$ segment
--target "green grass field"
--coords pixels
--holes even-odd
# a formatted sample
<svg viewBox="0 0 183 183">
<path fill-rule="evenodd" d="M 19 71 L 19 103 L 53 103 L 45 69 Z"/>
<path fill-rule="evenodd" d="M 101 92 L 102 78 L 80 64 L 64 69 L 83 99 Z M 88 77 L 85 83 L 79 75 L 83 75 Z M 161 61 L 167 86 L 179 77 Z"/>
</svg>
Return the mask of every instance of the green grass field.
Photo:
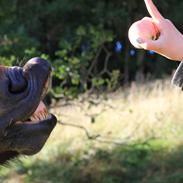
<svg viewBox="0 0 183 183">
<path fill-rule="evenodd" d="M 0 182 L 9 183 L 92 183 L 183 183 L 183 93 L 177 88 L 170 85 L 170 80 L 163 81 L 159 80 L 154 82 L 143 84 L 145 85 L 133 83 L 128 89 L 120 89 L 114 93 L 106 94 L 101 94 L 100 97 L 92 96 L 81 96 L 77 99 L 69 102 L 61 101 L 55 104 L 51 109 L 64 124 L 71 124 L 67 126 L 58 124 L 44 148 L 39 154 L 31 157 L 22 157 L 5 166 L 0 168 Z M 71 126 L 74 124 L 84 127 L 92 138 L 90 140 L 83 129 Z"/>
</svg>

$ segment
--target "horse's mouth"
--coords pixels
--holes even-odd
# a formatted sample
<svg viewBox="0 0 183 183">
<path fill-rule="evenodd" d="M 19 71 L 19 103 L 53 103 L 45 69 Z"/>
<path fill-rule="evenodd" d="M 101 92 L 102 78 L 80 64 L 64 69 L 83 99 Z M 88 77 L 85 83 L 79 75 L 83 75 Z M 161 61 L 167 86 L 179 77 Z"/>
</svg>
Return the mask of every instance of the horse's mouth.
<svg viewBox="0 0 183 183">
<path fill-rule="evenodd" d="M 14 123 L 17 124 L 24 124 L 22 123 L 32 124 L 39 123 L 45 120 L 49 120 L 51 118 L 51 114 L 49 113 L 48 112 L 48 111 L 44 103 L 42 102 L 44 101 L 40 101 L 40 102 L 37 108 L 33 114 L 27 119 L 22 121 L 18 121 Z"/>
<path fill-rule="evenodd" d="M 5 162 L 10 159 L 15 157 L 18 155 L 32 155 L 38 153 L 42 148 L 45 144 L 51 133 L 56 125 L 57 119 L 53 114 L 49 113 L 43 101 L 48 89 L 49 81 L 51 73 L 51 65 L 45 60 L 37 57 L 31 59 L 22 67 L 8 67 L 0 66 L 0 164 Z"/>
</svg>

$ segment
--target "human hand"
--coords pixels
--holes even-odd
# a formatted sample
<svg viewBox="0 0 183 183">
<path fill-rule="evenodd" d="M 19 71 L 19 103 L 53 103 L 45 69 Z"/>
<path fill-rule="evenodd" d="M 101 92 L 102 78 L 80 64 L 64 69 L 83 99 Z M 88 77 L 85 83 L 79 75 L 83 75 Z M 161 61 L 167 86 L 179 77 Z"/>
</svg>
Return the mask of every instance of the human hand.
<svg viewBox="0 0 183 183">
<path fill-rule="evenodd" d="M 138 22 L 143 25 L 136 27 L 137 28 L 139 32 L 143 32 L 142 28 L 140 27 L 145 27 L 149 29 L 151 28 L 149 27 L 148 27 L 144 24 L 144 20 L 148 20 L 153 23 L 158 30 L 158 31 L 155 32 L 159 34 L 158 35 L 155 40 L 153 37 L 149 37 L 141 34 L 137 35 L 135 39 L 136 43 L 135 47 L 142 48 L 146 50 L 152 50 L 163 56 L 167 57 L 168 59 L 181 61 L 183 58 L 183 36 L 177 29 L 170 20 L 164 18 L 160 13 L 152 1 L 153 0 L 144 0 L 148 11 L 151 16 L 152 17 L 146 17 L 140 21 Z M 130 35 L 129 33 L 129 38 L 131 39 Z M 134 32 L 136 31 L 134 28 Z"/>
</svg>

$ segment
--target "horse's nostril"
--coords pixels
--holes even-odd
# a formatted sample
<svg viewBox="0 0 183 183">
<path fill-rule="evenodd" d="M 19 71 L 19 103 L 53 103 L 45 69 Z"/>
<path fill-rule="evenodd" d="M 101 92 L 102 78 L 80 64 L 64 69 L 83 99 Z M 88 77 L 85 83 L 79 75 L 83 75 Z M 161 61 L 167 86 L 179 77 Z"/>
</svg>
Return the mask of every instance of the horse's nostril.
<svg viewBox="0 0 183 183">
<path fill-rule="evenodd" d="M 9 81 L 9 91 L 13 93 L 18 93 L 22 92 L 26 89 L 27 85 L 27 83 L 23 75 L 23 73 L 22 68 L 18 67 L 14 67 L 10 68 L 10 69 L 8 73 Z"/>
</svg>

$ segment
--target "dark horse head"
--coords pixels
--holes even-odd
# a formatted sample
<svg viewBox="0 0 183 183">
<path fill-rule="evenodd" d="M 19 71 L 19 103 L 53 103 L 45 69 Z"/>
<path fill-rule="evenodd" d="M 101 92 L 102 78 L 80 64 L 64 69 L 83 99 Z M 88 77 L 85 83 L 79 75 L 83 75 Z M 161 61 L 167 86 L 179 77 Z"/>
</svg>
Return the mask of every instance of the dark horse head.
<svg viewBox="0 0 183 183">
<path fill-rule="evenodd" d="M 51 71 L 51 67 L 48 62 L 40 58 L 33 58 L 26 63 L 23 67 L 10 67 L 0 66 L 0 164 L 20 154 L 25 155 L 32 155 L 38 152 L 42 148 L 50 134 L 56 124 L 56 118 L 53 114 L 49 114 L 43 102 L 42 101 L 44 97 L 47 90 Z"/>
</svg>

